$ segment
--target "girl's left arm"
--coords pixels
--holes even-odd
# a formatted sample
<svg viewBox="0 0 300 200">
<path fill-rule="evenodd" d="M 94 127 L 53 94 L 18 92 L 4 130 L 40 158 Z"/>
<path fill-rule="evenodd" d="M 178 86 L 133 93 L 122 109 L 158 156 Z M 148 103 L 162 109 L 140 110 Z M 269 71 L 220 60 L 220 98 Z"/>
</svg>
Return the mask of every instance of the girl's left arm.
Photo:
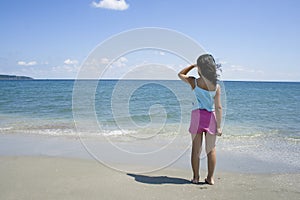
<svg viewBox="0 0 300 200">
<path fill-rule="evenodd" d="M 217 135 L 220 136 L 222 135 L 221 125 L 222 113 L 221 95 L 221 89 L 219 85 L 217 85 L 217 88 L 215 98 L 215 110 L 217 125 Z"/>
<path fill-rule="evenodd" d="M 191 85 L 192 88 L 196 87 L 195 86 L 195 78 L 187 75 L 189 71 L 190 71 L 198 65 L 191 65 L 183 69 L 178 73 L 178 77 L 185 82 Z"/>
</svg>

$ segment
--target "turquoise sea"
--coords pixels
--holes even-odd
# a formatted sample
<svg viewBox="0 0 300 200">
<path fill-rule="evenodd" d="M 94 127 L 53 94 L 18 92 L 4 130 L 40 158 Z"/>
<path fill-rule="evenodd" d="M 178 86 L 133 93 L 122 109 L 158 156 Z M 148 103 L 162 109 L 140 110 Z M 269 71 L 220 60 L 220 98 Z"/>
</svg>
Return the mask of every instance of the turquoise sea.
<svg viewBox="0 0 300 200">
<path fill-rule="evenodd" d="M 300 83 L 286 82 L 236 82 L 224 81 L 225 90 L 222 97 L 225 104 L 223 106 L 225 114 L 224 134 L 241 136 L 258 134 L 267 135 L 298 140 L 300 136 Z M 124 124 L 134 121 L 136 126 L 142 125 L 146 125 L 151 122 L 151 117 L 161 112 L 161 106 L 167 115 L 159 116 L 164 119 L 166 124 L 188 123 L 191 108 L 193 101 L 192 93 L 189 86 L 179 81 L 131 81 L 103 80 L 99 82 L 95 96 L 95 111 L 98 120 L 102 127 L 115 130 L 119 128 L 115 124 L 116 121 Z M 72 109 L 72 95 L 74 80 L 34 80 L 32 81 L 0 81 L 0 129 L 1 133 L 12 133 L 62 135 L 74 134 L 75 132 Z M 116 84 L 122 82 L 122 88 L 130 88 L 137 84 L 142 85 L 129 96 L 129 100 L 121 97 L 126 91 L 119 92 L 118 94 L 113 94 Z M 120 108 L 116 116 L 113 112 L 114 106 L 112 103 L 112 94 L 116 98 L 121 99 L 118 103 L 118 107 L 124 103 L 124 114 Z M 149 113 L 149 109 L 154 105 L 159 105 L 160 107 L 155 108 Z M 170 90 L 167 85 L 173 85 Z M 90 117 L 87 112 L 86 120 Z M 185 96 L 179 98 L 178 95 Z"/>
</svg>

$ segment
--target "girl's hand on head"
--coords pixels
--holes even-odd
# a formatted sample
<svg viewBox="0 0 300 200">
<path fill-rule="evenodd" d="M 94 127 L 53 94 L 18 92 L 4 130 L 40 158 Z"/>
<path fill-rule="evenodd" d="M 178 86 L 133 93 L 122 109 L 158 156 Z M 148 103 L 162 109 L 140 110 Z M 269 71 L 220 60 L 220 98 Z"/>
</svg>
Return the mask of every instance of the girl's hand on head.
<svg viewBox="0 0 300 200">
<path fill-rule="evenodd" d="M 222 132 L 221 128 L 217 128 L 217 136 L 222 136 Z"/>
</svg>

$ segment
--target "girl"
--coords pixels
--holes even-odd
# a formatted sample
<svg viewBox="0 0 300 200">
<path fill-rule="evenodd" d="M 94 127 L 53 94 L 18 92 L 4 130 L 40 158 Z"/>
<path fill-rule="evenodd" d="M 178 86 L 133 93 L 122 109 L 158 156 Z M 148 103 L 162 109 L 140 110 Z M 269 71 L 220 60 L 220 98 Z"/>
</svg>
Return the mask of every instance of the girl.
<svg viewBox="0 0 300 200">
<path fill-rule="evenodd" d="M 222 109 L 220 97 L 221 93 L 220 87 L 217 83 L 217 76 L 216 70 L 217 66 L 212 55 L 204 54 L 197 59 L 197 64 L 185 68 L 178 73 L 179 78 L 190 85 L 196 97 L 197 101 L 192 111 L 189 131 L 192 136 L 192 143 L 191 162 L 193 173 L 193 178 L 191 181 L 196 184 L 199 182 L 199 174 L 200 156 L 202 148 L 202 140 L 204 134 L 205 136 L 205 142 L 208 164 L 208 173 L 205 179 L 205 183 L 212 185 L 214 184 L 213 176 L 216 163 L 216 152 L 215 147 L 216 135 L 221 136 L 222 134 L 221 127 Z M 199 78 L 192 77 L 187 75 L 189 71 L 194 68 L 198 69 Z"/>
</svg>

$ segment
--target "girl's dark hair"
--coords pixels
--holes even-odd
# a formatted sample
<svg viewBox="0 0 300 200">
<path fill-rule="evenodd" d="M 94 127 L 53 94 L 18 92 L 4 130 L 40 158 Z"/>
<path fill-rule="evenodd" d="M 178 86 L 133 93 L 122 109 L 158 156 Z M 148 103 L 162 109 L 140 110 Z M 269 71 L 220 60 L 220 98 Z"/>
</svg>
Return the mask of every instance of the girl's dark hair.
<svg viewBox="0 0 300 200">
<path fill-rule="evenodd" d="M 217 68 L 218 70 L 221 66 L 218 64 L 216 64 L 214 59 L 212 55 L 208 54 L 204 54 L 200 56 L 199 57 L 197 60 L 197 66 L 200 68 L 201 74 L 202 75 L 211 82 L 212 82 L 214 86 L 216 86 L 218 79 Z"/>
</svg>

